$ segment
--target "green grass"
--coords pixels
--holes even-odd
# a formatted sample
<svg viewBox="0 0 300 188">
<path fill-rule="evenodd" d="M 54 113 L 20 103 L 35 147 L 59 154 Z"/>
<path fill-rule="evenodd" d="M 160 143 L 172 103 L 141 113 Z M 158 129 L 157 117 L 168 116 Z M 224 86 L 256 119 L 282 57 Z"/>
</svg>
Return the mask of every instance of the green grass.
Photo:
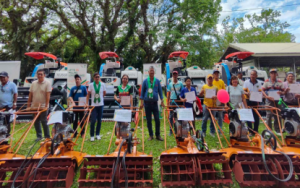
<svg viewBox="0 0 300 188">
<path fill-rule="evenodd" d="M 101 130 L 102 140 L 98 141 L 90 142 L 89 129 L 87 130 L 87 134 L 86 139 L 84 145 L 83 152 L 92 155 L 102 155 L 106 154 L 110 140 L 114 124 L 113 122 L 102 122 L 102 126 Z M 154 182 L 153 187 L 158 187 L 161 182 L 159 157 L 161 152 L 165 150 L 164 143 L 155 139 L 151 141 L 146 140 L 149 138 L 147 129 L 146 120 L 144 120 L 145 146 L 145 153 L 149 154 L 152 153 L 153 157 L 153 178 Z M 26 155 L 35 142 L 36 137 L 34 128 L 32 128 L 29 133 L 19 151 L 18 154 Z M 219 142 L 217 137 L 212 137 L 208 134 L 205 139 L 208 145 L 210 150 L 217 150 L 221 149 Z M 170 125 L 166 124 L 167 136 L 167 149 L 173 148 L 176 144 L 175 140 L 173 136 L 168 136 L 169 130 L 169 126 Z M 142 136 L 141 121 L 138 128 L 137 135 L 138 139 L 142 140 Z M 229 129 L 227 124 L 223 124 L 223 129 L 229 141 Z M 80 151 L 82 140 L 81 136 L 77 142 L 77 144 L 74 149 L 77 151 Z M 79 176 L 79 171 L 77 168 L 75 179 L 72 187 L 78 187 L 77 180 Z M 161 135 L 164 139 L 164 127 L 163 120 L 161 120 L 161 127 L 160 129 Z M 15 136 L 14 143 L 20 137 L 23 131 L 19 131 Z M 201 121 L 196 121 L 196 129 L 200 130 L 201 125 Z M 112 146 L 110 152 L 115 151 L 116 147 L 114 143 L 115 137 L 113 139 Z M 224 147 L 227 147 L 224 137 L 220 137 Z M 235 181 L 233 176 L 234 184 L 230 187 L 240 187 Z M 16 124 L 16 130 L 23 126 L 25 124 Z M 142 144 L 138 144 L 138 151 L 142 151 Z M 261 123 L 259 132 L 261 133 L 264 127 Z M 40 144 L 37 144 L 33 151 L 37 150 Z M 209 132 L 209 121 L 207 125 L 208 126 L 207 133 Z M 153 130 L 155 130 L 154 123 L 153 121 Z M 132 127 L 135 125 L 132 123 Z M 51 132 L 51 126 L 50 129 Z"/>
</svg>

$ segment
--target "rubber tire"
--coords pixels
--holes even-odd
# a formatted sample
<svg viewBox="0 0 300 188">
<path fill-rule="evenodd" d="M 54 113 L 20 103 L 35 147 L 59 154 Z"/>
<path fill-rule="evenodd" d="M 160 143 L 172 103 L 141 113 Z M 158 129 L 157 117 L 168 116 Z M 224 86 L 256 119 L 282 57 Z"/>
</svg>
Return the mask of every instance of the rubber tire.
<svg viewBox="0 0 300 188">
<path fill-rule="evenodd" d="M 276 150 L 277 146 L 277 141 L 275 136 L 272 132 L 268 130 L 264 130 L 262 133 L 262 137 L 264 138 L 264 136 L 267 132 L 268 133 L 271 135 L 270 139 L 266 140 L 268 141 L 264 143 L 267 145 L 267 142 L 270 142 L 273 137 L 274 142 L 273 140 L 274 144 L 273 146 L 273 143 L 271 148 L 274 150 Z"/>
</svg>

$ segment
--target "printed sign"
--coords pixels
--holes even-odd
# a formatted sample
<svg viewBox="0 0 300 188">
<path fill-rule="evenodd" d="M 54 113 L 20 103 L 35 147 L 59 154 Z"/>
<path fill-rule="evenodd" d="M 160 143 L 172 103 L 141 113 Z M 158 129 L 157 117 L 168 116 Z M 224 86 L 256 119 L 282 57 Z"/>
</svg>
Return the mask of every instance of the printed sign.
<svg viewBox="0 0 300 188">
<path fill-rule="evenodd" d="M 176 109 L 177 111 L 178 120 L 190 121 L 194 121 L 193 111 L 192 110 L 194 109 L 190 108 L 182 108 L 178 109 L 178 108 Z"/>
<path fill-rule="evenodd" d="M 131 110 L 125 110 L 119 109 L 121 110 L 115 110 L 114 117 L 114 121 L 119 122 L 131 122 L 132 115 L 131 111 L 132 112 Z"/>
</svg>

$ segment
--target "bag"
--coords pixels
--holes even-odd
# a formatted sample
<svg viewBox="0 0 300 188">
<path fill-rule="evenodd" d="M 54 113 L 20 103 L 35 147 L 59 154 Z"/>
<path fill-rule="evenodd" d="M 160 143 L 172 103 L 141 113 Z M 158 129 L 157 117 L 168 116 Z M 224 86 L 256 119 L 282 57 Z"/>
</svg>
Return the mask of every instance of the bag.
<svg viewBox="0 0 300 188">
<path fill-rule="evenodd" d="M 175 93 L 177 97 L 176 101 L 177 100 L 180 100 L 180 98 L 178 94 L 177 93 L 176 88 L 175 90 L 175 85 L 173 83 L 173 86 Z"/>
<path fill-rule="evenodd" d="M 78 91 L 81 87 L 80 85 L 78 88 L 77 86 L 77 90 L 72 94 L 73 101 L 74 99 L 74 98 Z"/>
</svg>

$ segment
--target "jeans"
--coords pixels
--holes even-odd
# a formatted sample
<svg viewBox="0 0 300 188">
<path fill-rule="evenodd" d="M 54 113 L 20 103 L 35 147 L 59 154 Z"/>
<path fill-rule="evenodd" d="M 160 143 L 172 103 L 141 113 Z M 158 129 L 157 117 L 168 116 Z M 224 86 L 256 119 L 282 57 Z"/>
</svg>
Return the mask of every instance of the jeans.
<svg viewBox="0 0 300 188">
<path fill-rule="evenodd" d="M 152 113 L 153 113 L 155 121 L 155 133 L 156 137 L 159 137 L 160 135 L 160 126 L 159 111 L 157 102 L 149 103 L 145 102 L 144 106 L 146 115 L 147 125 L 150 137 L 153 137 L 152 120 Z"/>
<path fill-rule="evenodd" d="M 218 124 L 222 130 L 223 120 L 223 111 L 218 111 L 216 112 L 218 115 Z M 220 132 L 220 131 L 219 130 L 219 132 Z"/>
<path fill-rule="evenodd" d="M 254 118 L 254 130 L 252 126 L 252 122 L 247 121 L 247 124 L 250 129 L 252 129 L 255 131 L 258 132 L 258 129 L 260 120 L 258 115 L 253 109 L 252 111 Z M 247 104 L 249 107 L 252 106 L 257 106 L 257 102 L 252 102 L 248 100 L 247 103 Z M 253 133 L 253 131 L 251 130 L 248 132 Z"/>
<path fill-rule="evenodd" d="M 82 131 L 81 132 L 81 136 L 83 136 L 85 132 L 85 128 L 82 128 L 84 125 L 84 121 L 86 120 L 83 120 L 84 114 L 84 112 L 75 112 L 74 115 L 75 115 L 75 119 L 73 123 L 73 128 L 75 132 L 74 135 L 74 137 L 76 137 L 78 132 L 80 132 L 80 130 L 76 131 L 76 130 L 78 126 L 78 119 L 80 124 L 81 121 L 80 128 L 81 126 Z"/>
<path fill-rule="evenodd" d="M 211 133 L 215 133 L 215 128 L 213 124 L 212 119 L 208 110 L 207 110 L 205 105 L 203 105 L 203 112 L 202 127 L 202 132 L 205 133 L 206 133 L 207 125 L 207 121 L 210 116 L 211 121 L 210 124 L 210 131 Z M 216 114 L 216 111 L 212 111 L 213 116 L 217 115 Z"/>
<path fill-rule="evenodd" d="M 49 127 L 47 124 L 47 111 L 43 112 L 39 115 L 34 124 L 36 132 L 37 138 L 42 138 L 42 132 L 40 123 L 41 124 L 42 124 L 43 129 L 45 138 L 50 138 L 50 134 Z"/>
<path fill-rule="evenodd" d="M 95 126 L 96 120 L 98 121 L 96 129 L 96 136 L 99 136 L 100 135 L 101 125 L 102 118 L 103 112 L 103 106 L 96 106 L 93 110 L 91 114 L 91 119 L 90 136 L 93 137 L 94 137 Z"/>
</svg>

